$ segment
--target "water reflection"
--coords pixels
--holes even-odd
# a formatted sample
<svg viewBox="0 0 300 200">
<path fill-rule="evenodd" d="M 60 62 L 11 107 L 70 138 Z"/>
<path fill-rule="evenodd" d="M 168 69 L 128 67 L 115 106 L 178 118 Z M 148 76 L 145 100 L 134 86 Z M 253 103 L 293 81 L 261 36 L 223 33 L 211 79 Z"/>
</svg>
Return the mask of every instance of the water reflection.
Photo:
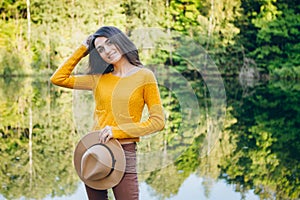
<svg viewBox="0 0 300 200">
<path fill-rule="evenodd" d="M 300 97 L 299 93 L 300 87 L 299 83 L 281 82 L 260 82 L 255 87 L 241 88 L 237 79 L 230 79 L 225 82 L 227 101 L 227 113 L 225 127 L 216 145 L 208 156 L 202 156 L 198 146 L 202 146 L 203 138 L 202 134 L 187 133 L 183 139 L 189 138 L 189 134 L 193 136 L 189 146 L 184 148 L 174 162 L 162 168 L 140 174 L 141 199 L 193 199 L 197 198 L 204 199 L 296 199 L 300 197 L 299 179 L 300 175 L 300 135 L 298 131 L 300 114 L 299 101 Z M 0 163 L 1 170 L 0 179 L 1 183 L 0 194 L 1 199 L 81 199 L 86 198 L 83 186 L 76 175 L 72 162 L 73 150 L 75 145 L 84 132 L 90 125 L 86 123 L 81 130 L 75 122 L 72 116 L 74 100 L 70 90 L 52 86 L 48 81 L 48 77 L 42 78 L 0 79 Z M 169 125 L 173 132 L 169 132 L 162 137 L 168 144 L 167 151 L 178 151 L 174 137 L 178 121 L 174 118 Z M 153 136 L 142 141 L 138 148 L 143 151 L 151 148 L 165 150 L 156 141 L 158 136 Z M 176 108 L 165 106 L 176 116 Z M 200 133 L 205 132 L 204 126 Z"/>
<path fill-rule="evenodd" d="M 71 111 L 67 105 L 69 96 L 66 92 L 57 90 L 53 91 L 49 86 L 48 81 L 29 78 L 24 79 L 0 80 L 1 106 L 0 148 L 1 154 L 1 187 L 0 192 L 6 199 L 17 199 L 23 196 L 30 198 L 41 199 L 48 195 L 55 196 L 59 196 L 73 193 L 76 189 L 76 185 L 77 177 L 74 175 L 72 165 L 72 149 L 76 135 L 75 129 L 72 125 L 72 117 L 69 113 Z M 54 95 L 62 98 L 52 98 Z"/>
</svg>

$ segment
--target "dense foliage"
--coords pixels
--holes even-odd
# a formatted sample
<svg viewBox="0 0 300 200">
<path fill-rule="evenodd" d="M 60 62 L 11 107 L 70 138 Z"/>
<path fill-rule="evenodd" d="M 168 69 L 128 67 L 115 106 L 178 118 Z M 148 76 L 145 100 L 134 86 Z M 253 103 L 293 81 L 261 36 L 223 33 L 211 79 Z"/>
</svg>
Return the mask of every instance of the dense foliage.
<svg viewBox="0 0 300 200">
<path fill-rule="evenodd" d="M 221 177 L 225 179 L 230 183 L 240 185 L 239 191 L 246 191 L 251 188 L 254 188 L 255 193 L 259 194 L 261 199 L 298 199 L 300 195 L 299 190 L 300 178 L 300 147 L 299 145 L 300 137 L 298 128 L 300 120 L 300 111 L 298 106 L 299 102 L 299 84 L 283 82 L 270 82 L 270 83 L 259 85 L 253 90 L 249 91 L 247 95 L 242 96 L 238 95 L 241 100 L 231 102 L 230 105 L 234 108 L 231 113 L 237 121 L 230 128 L 230 142 L 236 147 L 229 155 L 225 156 L 221 166 L 222 173 Z"/>
<path fill-rule="evenodd" d="M 213 184 L 209 182 L 219 178 L 223 179 L 243 195 L 252 190 L 263 199 L 296 199 L 300 197 L 299 180 L 300 170 L 299 120 L 300 116 L 299 103 L 299 85 L 288 82 L 269 82 L 244 90 L 240 87 L 237 79 L 226 80 L 227 102 L 227 113 L 223 131 L 219 133 L 218 138 L 208 155 L 203 153 L 205 139 L 202 135 L 208 132 L 207 125 L 209 123 L 204 114 L 200 115 L 199 125 L 197 129 L 184 121 L 175 93 L 165 88 L 160 88 L 166 113 L 168 118 L 167 125 L 164 131 L 142 139 L 138 145 L 139 151 L 139 173 L 140 181 L 145 181 L 154 191 L 154 195 L 163 199 L 176 195 L 184 181 L 193 173 L 205 178 L 206 195 L 209 199 L 209 192 Z M 72 164 L 72 153 L 77 142 L 91 127 L 92 119 L 92 100 L 90 92 L 77 92 L 72 95 L 72 91 L 51 85 L 47 79 L 21 78 L 23 79 L 0 79 L 0 119 L 1 187 L 0 194 L 9 199 L 18 199 L 22 197 L 40 199 L 50 195 L 54 197 L 68 195 L 75 192 L 79 180 Z M 199 89 L 198 98 L 205 102 L 203 94 L 206 86 L 202 85 Z M 205 113 L 205 104 L 200 103 L 198 112 Z"/>
<path fill-rule="evenodd" d="M 143 63 L 154 71 L 157 77 L 167 120 L 165 129 L 159 133 L 143 138 L 139 144 L 139 161 L 138 165 L 141 181 L 145 181 L 153 190 L 156 196 L 162 199 L 175 196 L 184 181 L 193 173 L 206 178 L 203 183 L 206 189 L 205 194 L 208 198 L 212 180 L 220 178 L 231 184 L 243 195 L 252 190 L 263 199 L 300 199 L 300 170 L 299 120 L 299 85 L 290 79 L 298 79 L 300 74 L 299 63 L 299 5 L 294 0 L 168 0 L 164 1 L 154 0 L 149 1 L 137 0 L 86 1 L 34 0 L 2 0 L 0 5 L 0 73 L 0 131 L 1 195 L 9 199 L 15 199 L 23 197 L 40 199 L 49 196 L 61 196 L 71 194 L 75 191 L 78 180 L 72 166 L 72 153 L 77 140 L 90 129 L 92 123 L 93 99 L 90 92 L 82 91 L 74 91 L 72 100 L 72 91 L 54 86 L 49 82 L 48 75 L 52 73 L 87 36 L 103 25 L 115 25 L 127 33 L 134 41 L 140 50 Z M 256 86 L 259 82 L 252 80 L 259 73 L 287 79 L 287 81 L 269 82 Z M 220 71 L 223 76 L 239 75 L 239 79 L 224 80 L 225 86 L 218 80 Z M 13 75 L 47 75 L 45 79 L 29 78 L 12 78 Z M 86 64 L 86 59 L 80 63 L 79 72 Z"/>
<path fill-rule="evenodd" d="M 51 73 L 72 51 L 89 34 L 93 32 L 102 25 L 116 25 L 130 35 L 136 29 L 147 27 L 159 28 L 166 32 L 170 30 L 189 36 L 206 50 L 212 57 L 222 74 L 233 75 L 239 73 L 243 67 L 253 68 L 257 71 L 261 71 L 276 76 L 282 76 L 294 79 L 299 77 L 299 14 L 299 5 L 297 1 L 287 0 L 250 0 L 236 0 L 232 1 L 222 0 L 218 1 L 208 0 L 171 0 L 161 1 L 157 0 L 147 1 L 140 0 L 120 1 L 92 1 L 84 2 L 75 0 L 69 1 L 47 0 L 43 1 L 35 0 L 28 1 L 20 0 L 2 0 L 0 7 L 0 74 L 5 76 L 43 73 Z M 249 60 L 253 61 L 254 65 L 249 64 Z"/>
<path fill-rule="evenodd" d="M 33 80 L 29 78 L 19 80 L 0 79 L 0 92 L 1 96 L 0 101 L 0 133 L 1 173 L 0 177 L 1 183 L 1 195 L 8 199 L 18 199 L 22 197 L 28 197 L 37 199 L 41 199 L 48 195 L 59 196 L 71 194 L 76 190 L 78 178 L 74 172 L 72 164 L 73 148 L 79 136 L 76 132 L 73 124 L 71 110 L 73 108 L 67 105 L 71 105 L 72 97 L 64 90 L 51 91 L 49 87 L 49 81 Z M 64 116 L 62 121 L 60 116 Z M 60 98 L 52 98 L 55 96 Z"/>
</svg>

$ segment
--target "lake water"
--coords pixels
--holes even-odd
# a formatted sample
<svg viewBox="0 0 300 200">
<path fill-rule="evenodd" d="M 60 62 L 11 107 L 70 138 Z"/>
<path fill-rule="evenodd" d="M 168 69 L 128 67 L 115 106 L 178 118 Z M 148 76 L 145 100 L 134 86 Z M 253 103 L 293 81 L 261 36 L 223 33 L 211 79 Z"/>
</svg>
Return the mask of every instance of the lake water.
<svg viewBox="0 0 300 200">
<path fill-rule="evenodd" d="M 143 138 L 138 145 L 139 151 L 138 159 L 140 200 L 154 200 L 159 199 L 170 200 L 193 199 L 223 200 L 256 199 L 300 199 L 300 189 L 300 82 L 290 81 L 268 80 L 251 80 L 243 83 L 237 78 L 223 79 L 227 99 L 214 99 L 213 89 L 203 90 L 204 85 L 196 81 L 190 83 L 197 99 L 196 105 L 190 106 L 194 102 L 182 98 L 175 92 L 161 88 L 162 99 L 168 118 L 167 125 L 164 131 Z M 45 200 L 60 199 L 80 200 L 87 199 L 83 185 L 75 173 L 72 161 L 74 148 L 77 142 L 91 128 L 93 106 L 91 92 L 73 91 L 53 86 L 49 81 L 49 77 L 25 77 L 21 78 L 0 79 L 0 183 L 0 199 L 41 199 Z"/>
</svg>

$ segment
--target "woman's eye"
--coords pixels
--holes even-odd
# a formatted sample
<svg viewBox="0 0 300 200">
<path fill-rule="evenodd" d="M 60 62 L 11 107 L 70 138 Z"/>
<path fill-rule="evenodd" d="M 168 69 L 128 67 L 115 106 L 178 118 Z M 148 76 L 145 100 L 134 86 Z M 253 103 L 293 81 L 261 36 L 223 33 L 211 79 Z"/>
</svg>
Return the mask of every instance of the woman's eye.
<svg viewBox="0 0 300 200">
<path fill-rule="evenodd" d="M 106 44 L 109 46 L 111 46 L 113 44 L 109 39 L 109 42 L 108 40 Z"/>
<path fill-rule="evenodd" d="M 102 47 L 98 47 L 97 50 L 100 54 L 101 53 L 104 51 L 104 48 Z"/>
</svg>

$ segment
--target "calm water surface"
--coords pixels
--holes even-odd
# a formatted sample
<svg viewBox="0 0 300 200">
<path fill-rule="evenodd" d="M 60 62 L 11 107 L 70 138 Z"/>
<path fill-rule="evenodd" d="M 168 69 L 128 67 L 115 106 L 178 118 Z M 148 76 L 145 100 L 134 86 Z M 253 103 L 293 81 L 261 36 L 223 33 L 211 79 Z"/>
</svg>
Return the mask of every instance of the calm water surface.
<svg viewBox="0 0 300 200">
<path fill-rule="evenodd" d="M 194 88 L 199 101 L 199 111 L 200 115 L 198 128 L 185 126 L 181 111 L 175 96 L 163 88 L 161 94 L 168 118 L 166 129 L 160 133 L 145 137 L 139 144 L 139 158 L 140 199 L 151 200 L 161 199 L 170 200 L 192 199 L 231 200 L 247 199 L 251 200 L 260 199 L 300 199 L 300 134 L 298 129 L 300 121 L 300 83 L 288 81 L 253 81 L 243 82 L 233 78 L 224 80 L 226 92 L 226 105 L 223 109 L 226 113 L 225 119 L 222 123 L 222 130 L 217 133 L 217 137 L 205 141 L 206 135 L 214 124 L 206 113 L 209 109 L 209 96 L 201 95 L 201 83 L 194 82 Z M 82 91 L 75 92 L 54 86 L 49 83 L 48 77 L 42 78 L 27 77 L 27 78 L 0 79 L 0 159 L 1 179 L 0 199 L 42 199 L 46 200 L 55 199 L 87 199 L 83 185 L 79 180 L 74 170 L 72 161 L 73 151 L 77 142 L 91 128 L 93 106 L 91 93 Z"/>
</svg>

